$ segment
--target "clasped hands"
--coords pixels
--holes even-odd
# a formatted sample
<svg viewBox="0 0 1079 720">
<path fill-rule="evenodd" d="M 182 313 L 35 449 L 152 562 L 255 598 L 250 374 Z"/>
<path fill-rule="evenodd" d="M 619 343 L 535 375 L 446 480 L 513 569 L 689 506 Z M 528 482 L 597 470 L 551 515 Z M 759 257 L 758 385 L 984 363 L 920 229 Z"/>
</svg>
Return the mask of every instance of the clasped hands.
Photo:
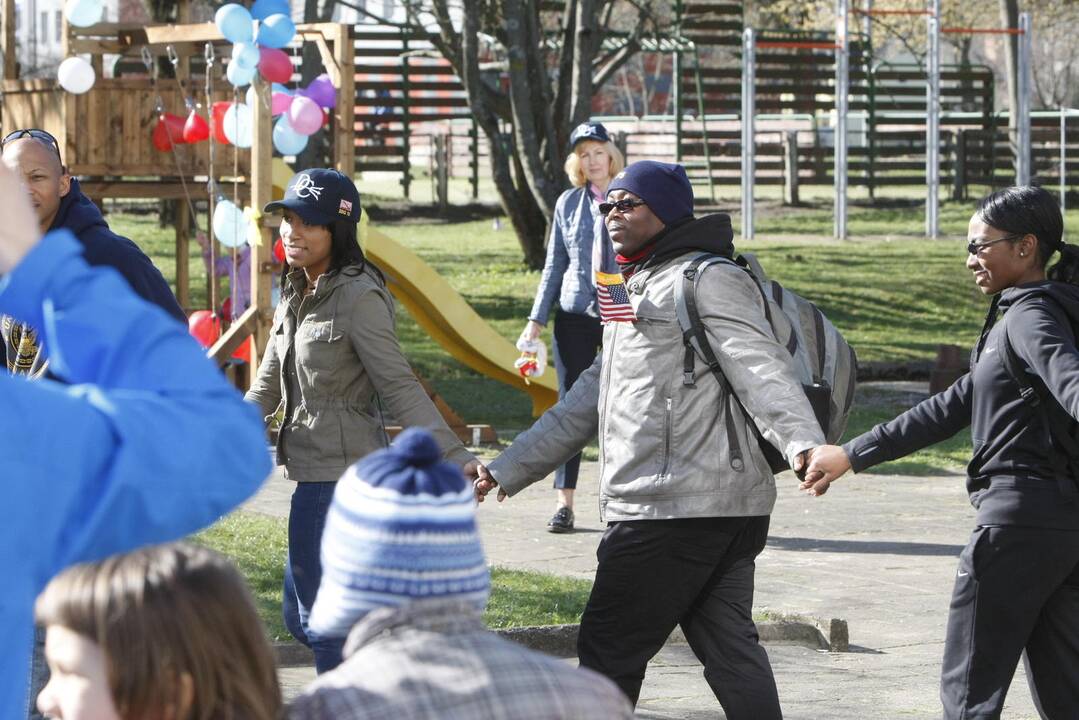
<svg viewBox="0 0 1079 720">
<path fill-rule="evenodd" d="M 806 491 L 810 496 L 819 496 L 824 494 L 828 491 L 830 484 L 852 468 L 847 454 L 840 446 L 830 445 L 822 445 L 800 454 L 796 459 L 794 469 L 800 479 L 799 489 Z"/>
<path fill-rule="evenodd" d="M 490 473 L 485 465 L 478 460 L 473 460 L 466 464 L 462 469 L 466 478 L 472 482 L 477 503 L 483 502 L 487 494 L 496 487 L 498 487 L 498 483 Z M 501 503 L 507 496 L 506 491 L 499 487 L 496 499 Z"/>
</svg>

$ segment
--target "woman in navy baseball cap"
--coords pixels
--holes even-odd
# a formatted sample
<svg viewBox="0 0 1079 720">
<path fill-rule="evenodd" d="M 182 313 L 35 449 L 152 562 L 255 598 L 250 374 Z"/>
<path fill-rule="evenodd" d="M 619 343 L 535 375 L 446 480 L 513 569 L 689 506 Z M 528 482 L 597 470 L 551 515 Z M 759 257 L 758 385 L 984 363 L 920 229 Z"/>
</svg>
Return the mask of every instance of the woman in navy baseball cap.
<svg viewBox="0 0 1079 720">
<path fill-rule="evenodd" d="M 344 638 L 322 637 L 306 623 L 321 579 L 320 542 L 328 508 L 339 476 L 358 459 L 388 444 L 382 413 L 384 406 L 400 426 L 423 426 L 433 432 L 446 459 L 462 467 L 476 461 L 448 427 L 417 380 L 401 350 L 395 331 L 394 303 L 381 272 L 366 259 L 356 238 L 361 198 L 351 178 L 333 169 L 310 169 L 294 175 L 282 200 L 267 204 L 264 211 L 282 213 L 280 232 L 287 262 L 267 350 L 247 399 L 259 404 L 265 417 L 274 417 L 281 407 L 284 413 L 277 439 L 277 462 L 285 468 L 285 476 L 296 482 L 289 515 L 289 551 L 285 569 L 283 612 L 286 625 L 295 638 L 313 649 L 317 671 L 325 672 L 340 663 Z"/>
</svg>

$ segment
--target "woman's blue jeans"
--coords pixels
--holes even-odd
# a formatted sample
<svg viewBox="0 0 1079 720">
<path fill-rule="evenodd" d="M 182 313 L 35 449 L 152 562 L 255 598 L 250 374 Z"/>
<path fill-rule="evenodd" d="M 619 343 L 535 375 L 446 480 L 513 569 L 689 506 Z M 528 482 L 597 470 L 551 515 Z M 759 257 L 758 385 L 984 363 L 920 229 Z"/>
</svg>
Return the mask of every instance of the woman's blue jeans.
<svg viewBox="0 0 1079 720">
<path fill-rule="evenodd" d="M 345 638 L 330 638 L 320 636 L 309 629 L 308 620 L 321 580 L 320 546 L 327 515 L 336 483 L 313 482 L 309 483 L 297 483 L 291 501 L 288 530 L 288 555 L 285 566 L 282 610 L 285 625 L 294 638 L 310 648 L 314 654 L 316 671 L 320 674 L 331 670 L 341 663 Z"/>
</svg>

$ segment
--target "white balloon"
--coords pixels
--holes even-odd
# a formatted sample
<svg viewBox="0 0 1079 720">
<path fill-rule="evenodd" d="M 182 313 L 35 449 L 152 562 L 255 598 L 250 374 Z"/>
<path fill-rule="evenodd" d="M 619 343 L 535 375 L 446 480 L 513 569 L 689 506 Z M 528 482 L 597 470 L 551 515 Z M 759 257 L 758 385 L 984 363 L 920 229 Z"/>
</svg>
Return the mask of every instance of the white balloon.
<svg viewBox="0 0 1079 720">
<path fill-rule="evenodd" d="M 226 111 L 222 123 L 224 134 L 229 142 L 239 148 L 248 148 L 252 146 L 253 132 L 253 115 L 250 107 L 244 103 L 232 103 Z"/>
<path fill-rule="evenodd" d="M 63 89 L 74 94 L 82 94 L 91 89 L 96 79 L 96 74 L 92 66 L 83 58 L 75 56 L 65 59 L 58 68 L 57 79 Z"/>
<path fill-rule="evenodd" d="M 213 218 L 214 235 L 221 244 L 227 247 L 241 247 L 246 241 L 246 230 L 247 222 L 241 209 L 229 200 L 225 199 L 219 199 L 215 208 Z"/>
</svg>

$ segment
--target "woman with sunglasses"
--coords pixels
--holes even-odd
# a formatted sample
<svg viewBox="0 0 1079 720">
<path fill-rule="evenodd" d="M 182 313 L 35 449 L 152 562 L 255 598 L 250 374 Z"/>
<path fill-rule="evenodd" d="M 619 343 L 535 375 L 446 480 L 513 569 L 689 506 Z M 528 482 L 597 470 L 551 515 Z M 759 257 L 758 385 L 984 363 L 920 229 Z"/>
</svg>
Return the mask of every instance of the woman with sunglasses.
<svg viewBox="0 0 1079 720">
<path fill-rule="evenodd" d="M 573 187 L 558 197 L 552 222 L 545 264 L 528 321 L 520 337 L 526 341 L 536 341 L 546 325 L 554 302 L 558 301 L 559 307 L 554 316 L 553 341 L 553 357 L 559 381 L 560 397 L 565 395 L 583 371 L 593 363 L 602 341 L 602 333 L 592 276 L 593 243 L 597 233 L 604 234 L 597 206 L 603 199 L 611 179 L 622 170 L 625 164 L 622 154 L 612 142 L 605 127 L 598 123 L 586 122 L 575 128 L 570 137 L 571 150 L 566 160 L 564 169 Z M 574 527 L 573 499 L 581 457 L 577 455 L 556 471 L 554 485 L 558 494 L 556 512 L 547 525 L 548 532 L 569 533 Z"/>
<path fill-rule="evenodd" d="M 1012 187 L 984 198 L 969 223 L 966 264 L 979 291 L 993 298 L 982 331 L 972 353 L 970 371 L 949 388 L 842 446 L 823 446 L 814 453 L 802 489 L 819 496 L 848 469 L 859 472 L 940 441 L 971 425 L 974 448 L 967 470 L 970 499 L 977 511 L 976 527 L 959 560 L 945 640 L 941 692 L 945 718 L 998 718 L 1020 657 L 1024 657 L 1030 689 L 1044 718 L 1074 718 L 1079 707 L 1079 684 L 1074 677 L 1079 660 L 1079 460 L 1073 439 L 1079 412 L 1079 353 L 1075 341 L 1079 322 L 1079 248 L 1062 242 L 1063 221 L 1055 198 L 1040 187 Z M 1047 271 L 1049 260 L 1059 252 L 1059 261 Z"/>
</svg>

